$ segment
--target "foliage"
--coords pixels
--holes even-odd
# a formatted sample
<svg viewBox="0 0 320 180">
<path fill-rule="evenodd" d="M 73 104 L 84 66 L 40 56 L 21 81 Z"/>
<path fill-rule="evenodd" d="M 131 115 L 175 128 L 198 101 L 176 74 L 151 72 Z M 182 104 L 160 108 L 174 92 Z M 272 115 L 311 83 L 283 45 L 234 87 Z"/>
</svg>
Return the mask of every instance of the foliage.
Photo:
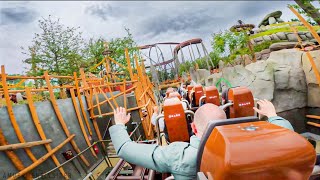
<svg viewBox="0 0 320 180">
<path fill-rule="evenodd" d="M 35 36 L 32 41 L 33 45 L 28 47 L 27 52 L 22 52 L 31 56 L 31 58 L 24 61 L 26 63 L 31 65 L 31 68 L 28 73 L 30 75 L 41 75 L 45 70 L 52 74 L 67 75 L 72 75 L 74 71 L 78 71 L 83 64 L 84 60 L 81 54 L 82 46 L 84 42 L 81 35 L 81 32 L 78 32 L 79 26 L 78 28 L 70 27 L 66 27 L 60 23 L 60 19 L 55 20 L 49 15 L 48 19 L 42 18 L 44 19 L 38 21 L 41 31 L 39 34 L 35 32 Z"/>
<path fill-rule="evenodd" d="M 191 67 L 195 67 L 196 65 L 197 64 L 200 69 L 207 69 L 207 57 L 201 57 L 203 58 L 199 58 L 192 62 L 191 61 L 187 61 L 184 63 L 180 64 L 179 69 L 179 76 L 181 76 L 183 72 L 189 72 L 189 71 Z M 208 62 L 210 67 L 212 63 L 215 67 L 219 64 L 219 61 L 223 58 L 220 58 L 215 54 L 212 52 L 210 52 L 209 56 L 209 60 Z"/>
<path fill-rule="evenodd" d="M 260 44 L 258 44 L 253 47 L 254 51 L 255 52 L 259 52 L 265 49 L 268 49 L 270 46 L 271 45 L 275 43 L 281 42 L 285 42 L 284 41 L 278 40 L 272 40 L 270 41 L 265 41 Z"/>
<path fill-rule="evenodd" d="M 96 69 L 91 68 L 103 60 L 104 56 L 103 53 L 105 50 L 104 44 L 105 40 L 101 37 L 97 39 L 91 38 L 90 38 L 88 43 L 86 45 L 84 50 L 85 60 L 86 58 L 85 70 L 93 73 L 97 73 L 103 69 L 103 67 L 102 65 Z"/>
<path fill-rule="evenodd" d="M 250 39 L 255 39 L 253 38 L 261 37 L 265 35 L 269 35 L 274 34 L 278 32 L 293 32 L 291 28 L 289 27 L 279 27 L 281 28 L 271 29 L 270 29 L 266 31 L 255 34 L 251 36 L 250 35 Z M 298 32 L 308 32 L 308 29 L 304 26 L 295 26 L 295 28 L 296 28 Z M 313 26 L 313 27 L 316 31 L 319 30 L 320 30 L 320 26 Z"/>
<path fill-rule="evenodd" d="M 218 33 L 212 35 L 212 39 L 211 43 L 213 51 L 212 53 L 217 57 L 228 57 L 228 62 L 232 62 L 235 58 L 237 55 L 241 55 L 248 54 L 249 50 L 248 45 L 249 41 L 249 37 L 245 31 L 239 32 L 234 32 L 227 31 Z"/>
<path fill-rule="evenodd" d="M 128 49 L 129 56 L 131 61 L 130 62 L 132 67 L 135 67 L 134 62 L 134 55 L 138 55 L 139 53 L 139 49 L 138 51 L 137 45 L 133 39 L 133 37 L 128 28 L 125 28 L 126 31 L 128 35 L 122 38 L 118 38 L 110 39 L 112 40 L 108 43 L 108 47 L 111 52 L 110 57 L 114 59 L 125 66 L 127 66 L 127 62 L 125 56 L 125 48 L 129 48 Z M 128 72 L 124 69 L 120 67 L 117 67 L 117 72 L 119 72 L 124 71 L 127 75 L 128 78 Z"/>
<path fill-rule="evenodd" d="M 295 0 L 297 4 L 292 4 L 287 6 L 290 7 L 292 7 L 297 10 L 298 13 L 305 17 L 307 22 L 312 25 L 316 25 L 320 20 L 319 14 L 318 13 L 318 17 L 312 17 L 312 15 L 310 15 L 318 12 L 319 13 L 320 8 L 316 8 L 310 3 L 314 1 L 315 0 Z M 291 19 L 291 21 L 300 21 L 297 19 Z"/>
</svg>

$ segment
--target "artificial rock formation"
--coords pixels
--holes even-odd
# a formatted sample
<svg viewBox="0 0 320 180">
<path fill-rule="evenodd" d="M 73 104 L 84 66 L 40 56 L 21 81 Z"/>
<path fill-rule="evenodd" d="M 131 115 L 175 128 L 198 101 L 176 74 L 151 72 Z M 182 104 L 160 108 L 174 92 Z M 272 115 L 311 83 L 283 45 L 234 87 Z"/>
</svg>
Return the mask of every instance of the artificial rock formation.
<svg viewBox="0 0 320 180">
<path fill-rule="evenodd" d="M 220 73 L 211 75 L 206 78 L 206 86 L 215 85 L 221 77 L 229 81 L 232 86 L 245 86 L 251 89 L 255 98 L 272 100 L 278 112 L 281 112 L 293 109 L 307 107 L 305 106 L 314 107 L 320 107 L 320 100 L 319 96 L 320 92 L 320 88 L 316 81 L 313 70 L 311 68 L 309 61 L 304 52 L 293 49 L 283 49 L 285 50 L 275 51 L 270 53 L 270 57 L 265 61 L 258 61 L 245 66 L 239 65 L 232 67 L 226 67 L 222 68 Z M 312 54 L 317 62 L 317 65 L 320 70 L 320 50 L 312 51 Z M 219 87 L 222 91 L 227 88 L 227 83 L 222 82 Z"/>
<path fill-rule="evenodd" d="M 305 74 L 307 86 L 308 86 L 308 106 L 311 107 L 320 107 L 320 96 L 319 98 L 320 92 L 320 88 L 319 83 L 316 78 L 314 71 L 311 66 L 311 64 L 305 52 L 302 57 L 303 70 Z M 311 51 L 310 54 L 311 54 L 318 69 L 319 71 L 320 67 L 320 51 L 318 50 L 316 51 Z"/>
<path fill-rule="evenodd" d="M 280 23 L 285 22 L 280 18 L 282 14 L 282 12 L 280 11 L 276 11 L 274 12 L 273 12 L 269 14 L 266 15 L 261 22 L 260 22 L 258 27 L 265 26 L 277 23 Z"/>
</svg>

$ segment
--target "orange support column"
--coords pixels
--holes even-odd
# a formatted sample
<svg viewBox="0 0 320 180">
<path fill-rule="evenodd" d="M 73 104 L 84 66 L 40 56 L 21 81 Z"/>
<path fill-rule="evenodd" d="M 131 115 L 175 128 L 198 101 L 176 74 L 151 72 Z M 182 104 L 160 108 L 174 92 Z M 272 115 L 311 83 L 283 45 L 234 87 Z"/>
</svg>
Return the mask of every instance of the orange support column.
<svg viewBox="0 0 320 180">
<path fill-rule="evenodd" d="M 16 154 L 12 151 L 5 151 L 6 154 L 13 164 L 17 169 L 17 170 L 21 171 L 25 168 L 22 162 Z M 8 143 L 4 136 L 4 135 L 1 128 L 0 129 L 0 146 L 7 145 L 8 145 Z M 28 180 L 32 180 L 33 178 L 31 174 L 30 173 L 26 173 L 24 177 Z"/>
<path fill-rule="evenodd" d="M 6 101 L 7 107 L 7 109 L 11 123 L 17 136 L 18 140 L 22 143 L 26 142 L 25 141 L 15 117 L 14 114 L 10 99 L 7 85 L 6 78 L 5 68 L 3 64 L 1 67 L 1 76 L 4 96 Z M 33 162 L 37 161 L 36 157 L 33 154 L 29 148 L 26 148 L 24 149 L 29 157 Z"/>
<path fill-rule="evenodd" d="M 56 100 L 54 94 L 52 86 L 51 87 L 49 76 L 47 70 L 44 74 L 45 79 L 49 93 L 50 97 L 51 103 L 56 114 L 56 116 L 61 125 L 62 128 L 67 137 L 70 138 L 71 136 L 71 135 L 67 126 L 64 120 L 60 111 Z M 73 148 L 78 154 L 80 153 L 80 149 L 78 147 L 76 143 L 72 138 L 70 141 Z M 88 166 L 90 166 L 89 162 L 86 159 L 83 155 L 80 155 L 81 160 Z"/>
<path fill-rule="evenodd" d="M 40 137 L 42 140 L 46 140 L 47 138 L 42 127 L 38 116 L 32 99 L 32 95 L 30 89 L 28 88 L 26 88 L 26 95 L 29 108 L 32 118 L 32 119 Z M 51 157 L 56 166 L 60 166 L 60 164 L 58 160 L 54 154 Z M 65 179 L 69 179 L 68 175 L 67 175 L 62 167 L 58 169 L 61 173 L 65 178 Z M 47 151 L 50 152 L 52 149 L 50 144 L 46 144 L 44 145 Z"/>
</svg>

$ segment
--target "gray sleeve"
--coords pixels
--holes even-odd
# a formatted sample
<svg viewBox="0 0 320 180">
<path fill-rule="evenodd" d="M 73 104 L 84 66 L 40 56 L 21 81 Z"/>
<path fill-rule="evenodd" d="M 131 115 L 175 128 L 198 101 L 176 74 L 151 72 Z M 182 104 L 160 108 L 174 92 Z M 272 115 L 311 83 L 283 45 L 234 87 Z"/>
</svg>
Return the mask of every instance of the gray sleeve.
<svg viewBox="0 0 320 180">
<path fill-rule="evenodd" d="M 116 151 L 119 157 L 130 163 L 141 166 L 146 168 L 155 170 L 159 172 L 167 172 L 168 170 L 166 163 L 166 157 L 162 155 L 165 154 L 159 146 L 150 144 L 139 144 L 135 142 L 131 141 L 129 136 L 124 125 L 115 125 L 109 128 L 110 135 Z"/>
</svg>

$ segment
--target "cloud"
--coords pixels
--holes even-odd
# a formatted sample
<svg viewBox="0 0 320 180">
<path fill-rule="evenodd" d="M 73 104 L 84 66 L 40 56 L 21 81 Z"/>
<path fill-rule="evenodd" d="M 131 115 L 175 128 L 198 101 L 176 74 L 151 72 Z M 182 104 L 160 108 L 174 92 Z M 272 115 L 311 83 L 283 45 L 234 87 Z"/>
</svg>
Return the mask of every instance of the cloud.
<svg viewBox="0 0 320 180">
<path fill-rule="evenodd" d="M 0 25 L 7 25 L 12 24 L 19 23 L 23 24 L 32 22 L 35 18 L 37 13 L 33 10 L 25 7 L 17 7 L 13 8 L 7 7 L 5 8 L 1 8 L 0 11 L 0 16 L 1 18 Z"/>
<path fill-rule="evenodd" d="M 274 11 L 281 10 L 283 13 L 282 17 L 285 21 L 295 17 L 293 13 L 285 5 L 295 3 L 291 1 L 231 1 L 227 2 L 223 1 L 156 1 L 109 1 L 105 2 L 97 1 L 81 1 L 77 2 L 69 1 L 41 1 L 15 2 L 0 2 L 0 64 L 5 64 L 9 73 L 19 73 L 23 72 L 23 68 L 22 60 L 29 58 L 21 53 L 20 46 L 26 47 L 30 46 L 34 33 L 40 33 L 37 20 L 50 14 L 54 17 L 60 18 L 62 23 L 67 26 L 74 27 L 80 26 L 80 31 L 82 31 L 85 39 L 102 37 L 108 40 L 112 38 L 125 36 L 127 34 L 123 27 L 128 27 L 138 45 L 152 44 L 159 42 L 180 42 L 195 38 L 202 38 L 207 49 L 211 52 L 210 42 L 211 34 L 219 31 L 228 29 L 240 19 L 246 23 L 258 25 L 265 15 Z"/>
<path fill-rule="evenodd" d="M 110 4 L 94 4 L 89 6 L 85 9 L 85 13 L 89 13 L 88 14 L 96 16 L 100 18 L 105 21 L 109 19 L 110 16 L 113 16 L 113 9 Z"/>
</svg>

